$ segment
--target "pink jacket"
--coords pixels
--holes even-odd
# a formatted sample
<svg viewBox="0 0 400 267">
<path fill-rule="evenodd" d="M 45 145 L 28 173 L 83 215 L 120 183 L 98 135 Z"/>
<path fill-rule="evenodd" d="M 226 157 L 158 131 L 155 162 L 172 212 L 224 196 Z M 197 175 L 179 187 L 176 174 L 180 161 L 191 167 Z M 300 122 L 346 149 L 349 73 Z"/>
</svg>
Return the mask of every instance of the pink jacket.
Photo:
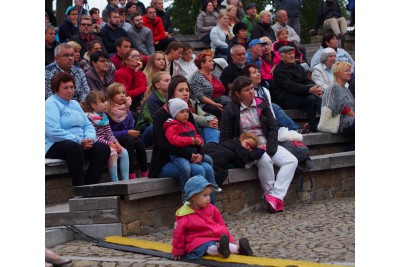
<svg viewBox="0 0 400 267">
<path fill-rule="evenodd" d="M 198 247 L 208 241 L 218 241 L 221 235 L 224 234 L 228 236 L 231 243 L 235 242 L 234 238 L 230 233 L 218 209 L 214 205 L 210 204 L 205 209 L 193 210 L 190 206 L 185 204 L 176 212 L 176 219 L 175 228 L 173 232 L 172 249 L 172 254 L 175 256 L 182 256 L 191 252 Z"/>
<path fill-rule="evenodd" d="M 270 52 L 274 54 L 272 62 L 272 65 L 265 60 L 263 56 L 262 59 L 262 63 L 261 72 L 261 76 L 262 80 L 273 80 L 273 74 L 271 74 L 271 72 L 272 68 L 276 66 L 279 62 L 280 60 L 280 56 L 278 52 L 272 51 Z"/>
</svg>

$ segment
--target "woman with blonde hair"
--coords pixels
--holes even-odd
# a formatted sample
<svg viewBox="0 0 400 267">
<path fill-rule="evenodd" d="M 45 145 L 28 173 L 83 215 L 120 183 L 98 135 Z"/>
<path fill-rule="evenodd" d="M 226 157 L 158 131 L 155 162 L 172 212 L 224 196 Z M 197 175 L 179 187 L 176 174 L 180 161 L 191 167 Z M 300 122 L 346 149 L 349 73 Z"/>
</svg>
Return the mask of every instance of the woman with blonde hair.
<svg viewBox="0 0 400 267">
<path fill-rule="evenodd" d="M 334 81 L 328 88 L 324 93 L 322 99 L 322 107 L 328 107 L 332 112 L 332 118 L 340 114 L 340 122 L 338 132 L 344 134 L 348 135 L 353 137 L 353 141 L 347 147 L 346 151 L 353 151 L 355 148 L 354 133 L 355 135 L 355 100 L 349 89 L 345 85 L 351 78 L 351 64 L 347 62 L 338 62 L 333 65 L 333 71 Z"/>
<path fill-rule="evenodd" d="M 223 10 L 219 12 L 218 17 L 218 21 L 217 26 L 213 27 L 210 33 L 211 44 L 211 48 L 214 52 L 215 53 L 215 57 L 219 57 L 224 58 L 227 62 L 228 48 L 228 43 L 233 37 L 232 29 L 229 25 L 229 17 L 226 11 L 224 10 Z"/>
<path fill-rule="evenodd" d="M 69 41 L 68 44 L 73 48 L 74 52 L 74 65 L 78 67 L 80 67 L 79 63 L 80 61 L 80 55 L 81 47 L 77 42 L 73 41 Z"/>
<path fill-rule="evenodd" d="M 146 66 L 143 71 L 145 73 L 147 80 L 147 85 L 151 85 L 151 80 L 153 76 L 156 72 L 163 71 L 167 71 L 167 58 L 164 52 L 162 51 L 156 51 L 155 53 L 151 55 L 148 61 Z"/>
<path fill-rule="evenodd" d="M 167 98 L 168 86 L 171 80 L 170 74 L 166 71 L 159 71 L 154 74 L 151 79 L 151 83 L 148 87 L 144 95 L 140 114 L 137 121 L 136 126 L 136 130 L 140 131 L 142 135 L 142 139 L 144 143 L 147 148 L 153 145 L 152 135 L 153 137 L 153 118 L 158 109 L 162 107 L 165 103 Z"/>
<path fill-rule="evenodd" d="M 237 17 L 237 8 L 236 6 L 231 4 L 226 9 L 226 11 L 229 17 L 229 26 L 232 27 L 238 22 L 240 21 Z"/>
</svg>

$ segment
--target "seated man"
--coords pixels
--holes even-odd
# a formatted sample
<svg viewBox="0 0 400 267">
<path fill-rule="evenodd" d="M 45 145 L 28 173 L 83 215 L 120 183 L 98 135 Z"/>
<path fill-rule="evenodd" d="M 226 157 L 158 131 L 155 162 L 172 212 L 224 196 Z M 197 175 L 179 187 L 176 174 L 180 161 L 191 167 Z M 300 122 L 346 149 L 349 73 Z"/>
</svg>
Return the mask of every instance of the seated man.
<svg viewBox="0 0 400 267">
<path fill-rule="evenodd" d="M 242 75 L 243 67 L 245 66 L 246 58 L 246 50 L 244 46 L 240 44 L 238 44 L 233 46 L 230 50 L 231 59 L 232 59 L 231 63 L 225 68 L 224 69 L 221 74 L 220 79 L 225 88 L 225 89 L 230 91 L 232 83 L 237 77 Z"/>
<path fill-rule="evenodd" d="M 117 10 L 118 6 L 118 0 L 107 0 L 107 4 L 108 3 L 102 12 L 102 19 L 104 23 L 107 23 L 108 21 L 110 12 L 113 11 Z"/>
<path fill-rule="evenodd" d="M 161 18 L 163 22 L 164 30 L 166 31 L 166 35 L 167 37 L 171 37 L 174 30 L 173 27 L 171 20 L 169 16 L 164 10 L 163 4 L 163 0 L 151 0 L 151 6 L 155 8 L 156 10 L 156 15 Z"/>
<path fill-rule="evenodd" d="M 303 55 L 303 61 L 308 63 L 308 61 L 306 55 L 306 49 L 302 46 L 301 45 L 300 41 L 300 37 L 292 27 L 288 25 L 288 16 L 286 10 L 282 9 L 278 9 L 275 14 L 276 18 L 276 23 L 272 26 L 271 26 L 275 33 L 275 36 L 277 36 L 277 32 L 282 28 L 286 28 L 288 32 L 288 41 L 291 41 L 295 43 L 295 44 Z"/>
<path fill-rule="evenodd" d="M 260 72 L 261 72 L 262 62 L 261 56 L 262 57 L 264 52 L 265 46 L 268 43 L 258 40 L 260 39 L 253 39 L 249 44 L 249 48 L 246 53 L 246 64 L 252 63 L 258 66 Z"/>
<path fill-rule="evenodd" d="M 322 23 L 324 30 L 332 30 L 335 35 L 339 38 L 346 34 L 347 30 L 347 23 L 346 18 L 342 16 L 341 8 L 338 0 L 329 0 L 323 1 L 321 0 L 317 13 L 317 17 L 315 23 L 314 28 L 309 31 L 310 35 L 315 35 Z"/>
<path fill-rule="evenodd" d="M 110 59 L 110 63 L 111 62 L 115 65 L 116 69 L 117 70 L 123 67 L 124 67 L 123 60 L 123 59 L 128 52 L 130 51 L 131 47 L 131 43 L 130 39 L 125 37 L 120 37 L 122 38 L 118 38 L 115 42 L 116 52 Z"/>
<path fill-rule="evenodd" d="M 128 37 L 130 38 L 132 45 L 132 47 L 137 49 L 142 55 L 152 55 L 155 51 L 154 45 L 153 42 L 153 36 L 151 30 L 147 27 L 143 26 L 143 21 L 142 16 L 140 13 L 136 12 L 131 15 L 133 27 L 127 31 Z"/>
<path fill-rule="evenodd" d="M 246 7 L 246 14 L 244 18 L 242 20 L 247 26 L 247 37 L 249 37 L 251 36 L 251 32 L 253 28 L 259 20 L 257 12 L 257 9 L 256 4 L 252 3 L 249 3 Z"/>
<path fill-rule="evenodd" d="M 251 32 L 251 39 L 258 39 L 265 36 L 269 38 L 272 42 L 276 42 L 276 35 L 274 31 L 271 26 L 271 12 L 265 10 L 259 13 L 259 20 L 253 28 Z"/>
<path fill-rule="evenodd" d="M 124 37 L 128 37 L 128 36 L 125 30 L 121 27 L 120 26 L 119 14 L 117 10 L 116 10 L 109 12 L 109 20 L 105 26 L 101 29 L 101 36 L 105 47 L 110 56 L 113 56 L 116 52 L 116 50 L 115 43 L 118 38 Z"/>
<path fill-rule="evenodd" d="M 230 49 L 235 45 L 239 44 L 245 47 L 246 51 L 248 48 L 248 43 L 250 42 L 250 38 L 247 37 L 247 25 L 244 23 L 240 21 L 234 25 L 232 30 L 234 35 L 235 35 L 228 43 L 228 64 L 232 62 L 231 56 L 230 53 Z"/>
<path fill-rule="evenodd" d="M 279 49 L 281 60 L 275 68 L 274 73 L 274 79 L 276 86 L 272 92 L 271 90 L 272 98 L 272 102 L 276 103 L 284 109 L 305 109 L 307 116 L 307 122 L 309 123 L 311 131 L 316 132 L 317 128 L 316 112 L 321 110 L 321 105 L 322 89 L 312 81 L 309 80 L 303 67 L 295 63 L 294 48 L 290 46 L 284 46 Z"/>
<path fill-rule="evenodd" d="M 80 59 L 83 59 L 83 57 L 87 51 L 88 45 L 91 41 L 96 40 L 102 41 L 102 39 L 94 34 L 94 29 L 92 21 L 90 16 L 88 15 L 82 15 L 78 21 L 79 33 L 76 34 L 71 37 L 71 40 L 76 42 L 81 46 L 80 55 Z"/>
<path fill-rule="evenodd" d="M 161 19 L 161 18 L 156 15 L 156 11 L 154 7 L 150 6 L 146 8 L 146 14 L 143 18 L 143 24 L 144 26 L 149 28 L 151 31 L 153 35 L 153 40 L 154 46 L 156 51 L 165 51 L 166 48 L 170 42 L 174 41 L 174 40 L 164 29 L 163 23 Z"/>
<path fill-rule="evenodd" d="M 127 21 L 126 16 L 126 12 L 125 8 L 118 8 L 117 10 L 119 14 L 120 20 L 120 27 L 121 27 L 126 31 L 127 31 L 132 28 L 132 24 L 131 23 Z"/>
<path fill-rule="evenodd" d="M 57 43 L 55 40 L 55 27 L 50 24 L 46 24 L 45 29 L 45 66 L 46 66 L 54 62 L 54 52 L 56 45 L 57 47 Z"/>
<path fill-rule="evenodd" d="M 80 102 L 84 101 L 86 97 L 90 90 L 84 73 L 82 69 L 73 65 L 74 63 L 74 50 L 70 45 L 65 43 L 60 43 L 55 49 L 55 62 L 52 63 L 45 67 L 45 99 L 46 99 L 53 94 L 52 92 L 50 83 L 53 76 L 59 72 L 63 71 L 69 73 L 74 77 L 75 81 L 75 86 L 74 95 L 72 99 Z"/>
<path fill-rule="evenodd" d="M 333 48 L 336 52 L 336 61 L 339 62 L 348 62 L 352 65 L 351 70 L 353 77 L 354 75 L 355 66 L 355 62 L 352 58 L 348 52 L 343 49 L 338 47 L 338 40 L 335 34 L 333 33 L 328 33 L 323 36 L 319 50 L 314 54 L 311 60 L 310 68 L 311 72 L 315 66 L 320 63 L 321 54 L 322 50 L 328 47 Z"/>
</svg>

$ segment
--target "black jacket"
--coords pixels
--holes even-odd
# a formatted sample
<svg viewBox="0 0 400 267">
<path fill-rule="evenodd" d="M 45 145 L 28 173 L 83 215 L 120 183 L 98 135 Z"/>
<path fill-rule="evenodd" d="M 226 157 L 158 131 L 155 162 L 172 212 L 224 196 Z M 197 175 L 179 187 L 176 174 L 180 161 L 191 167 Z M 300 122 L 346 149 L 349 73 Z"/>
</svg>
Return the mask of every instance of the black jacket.
<svg viewBox="0 0 400 267">
<path fill-rule="evenodd" d="M 272 113 L 268 103 L 264 101 L 259 98 L 255 98 L 257 103 L 257 107 L 259 111 L 260 116 L 259 117 L 264 135 L 267 141 L 267 154 L 272 156 L 276 153 L 278 146 L 278 131 L 279 127 L 277 122 Z M 240 106 L 234 102 L 231 102 L 224 107 L 220 124 L 220 141 L 223 142 L 223 141 L 235 138 L 239 138 L 241 133 L 240 124 Z"/>
<path fill-rule="evenodd" d="M 303 67 L 296 63 L 288 64 L 281 60 L 275 68 L 274 73 L 274 80 L 276 84 L 273 92 L 271 92 L 272 102 L 281 105 L 285 97 L 297 96 L 301 95 L 305 97 L 309 94 L 309 89 L 316 84 L 313 81 L 308 79 L 307 75 Z"/>
<path fill-rule="evenodd" d="M 251 31 L 251 39 L 258 39 L 262 37 L 267 36 L 272 42 L 272 43 L 276 41 L 275 33 L 273 29 L 271 28 L 270 24 L 265 24 L 260 21 L 258 21 Z"/>
<path fill-rule="evenodd" d="M 221 74 L 220 79 L 226 90 L 230 92 L 229 84 L 233 83 L 234 79 L 239 76 L 242 75 L 242 68 L 232 63 L 231 63 L 223 70 Z"/>
<path fill-rule="evenodd" d="M 165 31 L 166 31 L 171 34 L 173 33 L 173 26 L 170 18 L 168 14 L 164 11 L 162 11 L 156 10 L 156 12 L 157 16 L 161 18 L 162 20 Z"/>
<path fill-rule="evenodd" d="M 128 35 L 126 31 L 121 27 L 120 26 L 115 29 L 112 28 L 107 24 L 102 27 L 101 32 L 101 37 L 103 41 L 105 48 L 109 54 L 111 53 L 115 53 L 116 51 L 116 47 L 115 42 L 118 38 L 123 37 L 127 37 L 128 39 Z"/>
<path fill-rule="evenodd" d="M 71 36 L 78 32 L 78 27 L 73 24 L 69 19 L 65 19 L 61 24 L 58 31 L 59 42 L 61 43 L 70 41 Z"/>
<path fill-rule="evenodd" d="M 190 161 L 193 154 L 184 148 L 176 147 L 170 144 L 167 139 L 164 132 L 163 125 L 167 119 L 172 118 L 171 114 L 167 110 L 165 105 L 156 112 L 156 113 L 153 119 L 153 143 L 154 143 L 151 161 L 151 165 L 149 171 L 149 177 L 153 178 L 157 178 L 161 170 L 164 165 L 171 161 L 170 158 L 170 154 L 180 157 L 185 158 Z M 189 112 L 189 121 L 196 126 L 193 115 Z M 202 151 L 198 152 L 204 156 Z"/>
</svg>

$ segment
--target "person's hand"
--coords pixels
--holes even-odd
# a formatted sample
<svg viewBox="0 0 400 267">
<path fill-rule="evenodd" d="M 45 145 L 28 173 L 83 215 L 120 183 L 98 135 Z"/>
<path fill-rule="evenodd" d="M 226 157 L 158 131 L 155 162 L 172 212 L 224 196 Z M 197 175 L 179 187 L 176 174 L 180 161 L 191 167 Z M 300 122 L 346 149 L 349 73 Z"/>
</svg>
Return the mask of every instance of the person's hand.
<svg viewBox="0 0 400 267">
<path fill-rule="evenodd" d="M 201 163 L 203 159 L 203 156 L 200 154 L 194 154 L 197 155 L 197 159 L 192 163 Z"/>
<path fill-rule="evenodd" d="M 135 130 L 128 130 L 128 135 L 136 138 L 137 137 L 139 136 L 140 132 Z"/>
<path fill-rule="evenodd" d="M 323 92 L 322 88 L 318 85 L 316 85 L 314 86 L 309 89 L 309 93 L 315 95 L 319 97 L 322 97 Z"/>
<path fill-rule="evenodd" d="M 116 145 L 116 149 L 117 153 L 120 153 L 122 150 L 122 146 L 117 142 L 114 144 Z"/>
<path fill-rule="evenodd" d="M 135 67 L 135 71 L 140 71 L 142 69 L 143 65 L 144 64 L 140 61 L 138 61 L 138 64 L 136 68 Z"/>
<path fill-rule="evenodd" d="M 209 123 L 209 127 L 213 128 L 218 129 L 218 119 L 216 118 L 212 118 L 214 119 L 211 119 Z"/>
<path fill-rule="evenodd" d="M 84 150 L 85 149 L 89 149 L 93 146 L 93 142 L 92 138 L 86 138 L 88 139 L 83 138 L 81 142 L 81 144 Z"/>
<path fill-rule="evenodd" d="M 192 153 L 191 160 L 189 160 L 193 163 L 195 163 L 196 159 L 197 161 L 198 154 L 196 154 Z"/>
<path fill-rule="evenodd" d="M 201 145 L 203 142 L 203 140 L 199 138 L 196 137 L 195 139 L 196 141 L 196 145 Z"/>
<path fill-rule="evenodd" d="M 276 65 L 271 69 L 270 73 L 272 76 L 275 69 L 275 67 L 278 65 Z"/>
<path fill-rule="evenodd" d="M 266 146 L 268 145 L 264 144 L 259 147 L 264 150 L 265 152 L 267 148 Z"/>
<path fill-rule="evenodd" d="M 192 145 L 196 145 L 197 143 L 197 142 L 196 138 L 192 138 Z"/>
<path fill-rule="evenodd" d="M 116 147 L 117 148 L 115 143 L 111 143 L 110 145 L 109 143 L 109 147 L 115 149 L 116 151 Z"/>
<path fill-rule="evenodd" d="M 223 105 L 219 103 L 216 103 L 215 101 L 214 106 L 215 106 L 222 111 L 223 109 Z"/>
</svg>

